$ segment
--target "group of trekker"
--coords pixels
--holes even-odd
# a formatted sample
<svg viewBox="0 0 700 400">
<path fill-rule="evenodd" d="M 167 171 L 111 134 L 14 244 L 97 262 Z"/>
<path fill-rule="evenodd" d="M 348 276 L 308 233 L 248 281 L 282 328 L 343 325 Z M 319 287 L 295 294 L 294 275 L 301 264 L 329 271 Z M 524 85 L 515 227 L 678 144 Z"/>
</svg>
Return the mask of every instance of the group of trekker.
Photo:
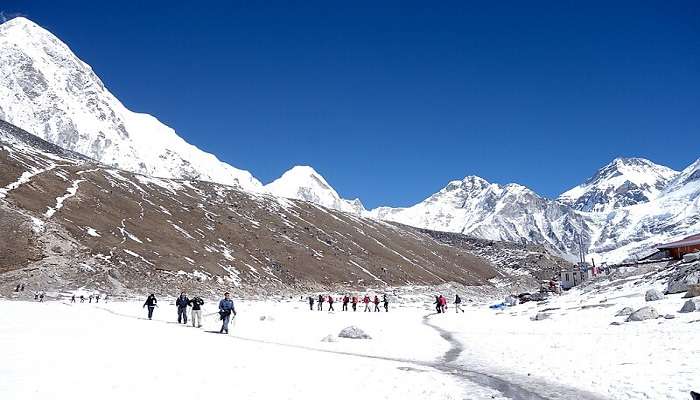
<svg viewBox="0 0 700 400">
<path fill-rule="evenodd" d="M 175 304 L 177 311 L 177 321 L 179 325 L 181 323 L 186 325 L 188 321 L 188 316 L 187 309 L 191 306 L 191 318 L 192 326 L 198 328 L 202 328 L 202 306 L 204 302 L 202 298 L 198 296 L 192 298 L 188 298 L 185 292 L 181 292 L 180 296 L 176 299 Z M 229 324 L 232 316 L 236 317 L 236 312 L 234 304 L 229 292 L 224 292 L 224 298 L 219 301 L 219 315 L 222 325 L 219 333 L 229 333 Z M 159 306 L 156 297 L 152 292 L 148 297 L 142 307 L 148 309 L 148 319 L 152 320 L 154 309 Z"/>
<path fill-rule="evenodd" d="M 101 296 L 100 294 L 92 295 L 92 294 L 87 297 L 89 303 L 92 303 L 94 298 L 96 303 L 99 303 Z M 82 293 L 79 297 L 80 303 L 84 303 L 86 299 L 86 298 Z M 76 296 L 77 295 L 73 294 L 70 301 L 72 303 L 76 303 Z M 105 295 L 104 298 L 104 302 L 107 302 L 109 295 Z"/>
<path fill-rule="evenodd" d="M 373 312 L 381 312 L 379 305 L 382 304 L 385 312 L 389 312 L 389 301 L 386 293 L 383 296 L 381 301 L 376 294 L 373 299 L 367 294 L 361 299 L 357 296 L 350 296 L 346 294 L 340 300 L 342 303 L 342 311 L 348 311 L 348 306 L 351 305 L 353 312 L 357 311 L 357 306 L 360 301 L 365 307 L 363 312 L 372 312 L 372 304 L 374 305 Z M 321 294 L 318 294 L 317 299 L 313 296 L 309 296 L 308 299 L 309 307 L 312 312 L 314 309 L 314 304 L 316 301 L 318 311 L 323 311 L 323 304 L 328 303 L 328 311 L 335 311 L 333 306 L 336 301 L 332 295 L 325 296 Z"/>
<path fill-rule="evenodd" d="M 435 308 L 437 313 L 447 313 L 447 301 L 446 297 L 440 294 L 435 296 L 435 300 L 434 302 Z M 458 294 L 455 294 L 455 299 L 453 303 L 455 307 L 455 312 L 457 313 L 462 312 L 463 314 L 464 310 L 461 307 L 462 300 Z"/>
</svg>

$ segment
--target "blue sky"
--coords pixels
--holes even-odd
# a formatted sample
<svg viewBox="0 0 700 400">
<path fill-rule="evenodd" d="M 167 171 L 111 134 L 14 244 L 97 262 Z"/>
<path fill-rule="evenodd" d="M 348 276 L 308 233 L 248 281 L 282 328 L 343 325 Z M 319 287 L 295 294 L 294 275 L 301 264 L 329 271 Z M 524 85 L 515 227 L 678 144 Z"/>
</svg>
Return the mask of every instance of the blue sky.
<svg viewBox="0 0 700 400">
<path fill-rule="evenodd" d="M 360 197 L 368 208 L 380 205 L 405 206 L 420 201 L 452 180 L 473 174 L 498 183 L 519 182 L 550 198 L 584 180 L 616 156 L 640 156 L 680 170 L 700 156 L 700 1 L 576 1 L 390 2 L 386 1 L 222 2 L 102 2 L 8 1 L 0 6 L 5 15 L 20 13 L 55 33 L 98 73 L 109 89 L 132 110 L 154 114 L 188 141 L 253 174 L 266 184 L 295 164 L 313 165 L 345 198 Z"/>
</svg>

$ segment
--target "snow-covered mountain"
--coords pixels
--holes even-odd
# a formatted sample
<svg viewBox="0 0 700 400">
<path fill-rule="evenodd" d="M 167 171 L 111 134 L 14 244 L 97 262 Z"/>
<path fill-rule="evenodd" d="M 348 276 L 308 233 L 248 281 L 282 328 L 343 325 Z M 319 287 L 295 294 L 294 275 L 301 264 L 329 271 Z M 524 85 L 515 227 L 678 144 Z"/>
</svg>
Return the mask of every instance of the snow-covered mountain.
<svg viewBox="0 0 700 400">
<path fill-rule="evenodd" d="M 139 173 L 162 177 L 205 180 L 239 187 L 251 191 L 259 191 L 263 185 L 248 172 L 235 168 L 218 160 L 214 155 L 202 151 L 186 142 L 172 129 L 150 115 L 130 111 L 108 90 L 89 66 L 78 58 L 64 43 L 52 34 L 26 18 L 17 17 L 0 25 L 0 118 L 66 149 L 78 152 L 112 166 Z"/>
<path fill-rule="evenodd" d="M 642 158 L 617 158 L 602 168 L 593 176 L 585 182 L 561 194 L 558 200 L 578 210 L 584 211 L 607 212 L 623 207 L 647 202 L 657 197 L 670 180 L 676 176 L 678 172 L 667 167 L 659 165 Z"/>
<path fill-rule="evenodd" d="M 359 199 L 350 200 L 342 199 L 338 194 L 319 173 L 309 166 L 295 166 L 287 171 L 279 178 L 264 187 L 267 192 L 277 196 L 302 200 L 312 202 L 333 209 L 347 212 L 359 215 L 366 211 Z"/>
<path fill-rule="evenodd" d="M 433 230 L 462 233 L 485 239 L 510 241 L 541 244 L 558 253 L 569 255 L 578 254 L 578 235 L 585 235 L 581 238 L 586 244 L 590 239 L 586 235 L 590 230 L 587 218 L 566 205 L 541 197 L 531 190 L 521 185 L 515 184 L 502 185 L 491 183 L 477 176 L 467 176 L 463 180 L 452 181 L 444 188 L 420 203 L 408 208 L 398 208 L 380 207 L 371 211 L 367 214 L 372 217 Z"/>
<path fill-rule="evenodd" d="M 617 159 L 602 169 L 585 184 L 580 186 L 579 197 L 569 196 L 572 201 L 549 200 L 518 184 L 498 185 L 475 176 L 468 176 L 460 181 L 452 181 L 443 189 L 416 205 L 406 208 L 379 207 L 365 214 L 371 217 L 439 231 L 462 233 L 486 239 L 540 244 L 573 261 L 579 257 L 579 249 L 582 245 L 584 252 L 600 261 L 618 262 L 630 257 L 641 257 L 650 253 L 658 243 L 683 237 L 700 231 L 700 159 L 679 173 L 642 159 Z M 588 204 L 593 211 L 582 211 Z M 592 201 L 577 200 L 586 198 Z"/>
</svg>

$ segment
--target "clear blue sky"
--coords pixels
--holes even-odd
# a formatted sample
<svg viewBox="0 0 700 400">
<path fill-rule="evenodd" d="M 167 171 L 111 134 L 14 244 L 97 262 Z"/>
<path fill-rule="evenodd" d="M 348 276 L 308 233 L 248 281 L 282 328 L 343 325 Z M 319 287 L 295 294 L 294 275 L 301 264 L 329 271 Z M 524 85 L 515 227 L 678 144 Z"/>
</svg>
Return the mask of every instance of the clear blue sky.
<svg viewBox="0 0 700 400">
<path fill-rule="evenodd" d="M 312 165 L 346 198 L 360 197 L 368 208 L 380 205 L 404 206 L 418 202 L 451 180 L 474 174 L 499 183 L 519 182 L 550 198 L 591 176 L 594 171 L 617 156 L 641 156 L 680 170 L 700 156 L 700 1 L 426 1 L 418 2 L 358 1 L 172 2 L 32 1 L 8 1 L 0 5 L 5 14 L 21 13 L 55 33 L 98 73 L 110 90 L 132 110 L 150 113 L 176 129 L 186 140 L 253 174 L 266 184 L 296 163 Z"/>
</svg>

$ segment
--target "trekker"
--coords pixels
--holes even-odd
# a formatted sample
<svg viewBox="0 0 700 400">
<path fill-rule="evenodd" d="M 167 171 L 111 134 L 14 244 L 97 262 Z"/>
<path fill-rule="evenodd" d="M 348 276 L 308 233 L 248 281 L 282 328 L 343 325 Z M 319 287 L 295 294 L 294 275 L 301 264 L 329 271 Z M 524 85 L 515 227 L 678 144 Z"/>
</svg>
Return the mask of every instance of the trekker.
<svg viewBox="0 0 700 400">
<path fill-rule="evenodd" d="M 442 295 L 441 294 L 439 298 L 441 309 L 442 309 L 442 313 L 446 313 L 447 307 L 447 302 L 446 298 Z"/>
<path fill-rule="evenodd" d="M 43 302 L 44 300 L 45 293 L 42 290 L 39 295 L 39 302 Z"/>
<path fill-rule="evenodd" d="M 331 295 L 328 296 L 329 310 L 327 311 L 334 311 L 333 305 L 334 301 L 333 296 Z"/>
<path fill-rule="evenodd" d="M 71 298 L 71 303 L 75 303 L 76 301 L 75 295 L 73 294 Z"/>
<path fill-rule="evenodd" d="M 343 299 L 342 311 L 348 311 L 348 304 L 350 300 L 348 295 L 347 294 L 343 297 L 342 301 Z"/>
<path fill-rule="evenodd" d="M 81 295 L 80 298 L 80 303 L 84 303 L 85 299 L 84 295 Z"/>
<path fill-rule="evenodd" d="M 386 294 L 384 294 L 383 297 L 383 303 L 385 311 L 386 312 L 388 312 L 389 307 L 389 303 L 388 298 Z"/>
<path fill-rule="evenodd" d="M 459 295 L 457 293 L 455 296 L 455 300 L 454 302 L 456 313 L 458 313 L 461 311 L 463 314 L 464 310 L 462 310 L 461 305 L 462 301 Z"/>
<path fill-rule="evenodd" d="M 192 307 L 192 327 L 202 328 L 202 313 L 201 306 L 205 303 L 200 297 L 196 296 L 189 302 Z"/>
<path fill-rule="evenodd" d="M 365 306 L 364 312 L 371 312 L 371 310 L 369 306 L 370 300 L 369 296 L 367 295 L 365 295 L 363 299 L 363 304 L 364 302 Z"/>
<path fill-rule="evenodd" d="M 375 306 L 374 308 L 374 312 L 380 312 L 379 305 L 380 301 L 377 295 L 374 296 L 374 300 L 373 302 Z"/>
<path fill-rule="evenodd" d="M 35 301 L 38 300 L 38 296 L 39 296 L 38 292 L 35 292 L 34 295 L 34 299 Z"/>
<path fill-rule="evenodd" d="M 353 296 L 352 299 L 352 306 L 353 312 L 356 312 L 358 300 L 357 296 Z"/>
<path fill-rule="evenodd" d="M 320 293 L 318 296 L 318 300 L 317 309 L 318 311 L 322 311 L 323 310 L 322 306 L 323 306 L 324 299 L 322 295 Z"/>
<path fill-rule="evenodd" d="M 236 314 L 233 301 L 229 298 L 230 294 L 229 292 L 224 292 L 224 298 L 219 303 L 219 310 L 220 318 L 222 321 L 222 326 L 219 333 L 224 333 L 228 334 L 228 328 L 232 313 L 235 318 Z"/>
<path fill-rule="evenodd" d="M 435 298 L 435 302 L 434 302 L 437 314 L 438 313 L 442 313 L 442 309 L 440 300 L 439 296 L 436 295 Z"/>
<path fill-rule="evenodd" d="M 185 292 L 181 292 L 180 296 L 178 298 L 175 303 L 177 307 L 178 317 L 178 323 L 187 324 L 187 308 L 189 304 L 190 300 L 186 296 Z"/>
<path fill-rule="evenodd" d="M 96 303 L 99 303 L 100 297 L 100 296 L 98 293 L 95 298 L 96 298 Z"/>
<path fill-rule="evenodd" d="M 314 297 L 313 296 L 309 296 L 308 299 L 309 304 L 310 308 L 310 311 L 313 311 L 314 299 Z"/>
<path fill-rule="evenodd" d="M 93 295 L 89 295 L 89 302 L 91 305 L 94 296 Z"/>
<path fill-rule="evenodd" d="M 153 293 L 148 296 L 148 297 L 143 306 L 148 308 L 148 319 L 151 320 L 153 315 L 154 308 L 157 307 L 157 300 L 154 294 Z M 81 302 L 83 302 L 83 296 L 81 296 Z"/>
</svg>

